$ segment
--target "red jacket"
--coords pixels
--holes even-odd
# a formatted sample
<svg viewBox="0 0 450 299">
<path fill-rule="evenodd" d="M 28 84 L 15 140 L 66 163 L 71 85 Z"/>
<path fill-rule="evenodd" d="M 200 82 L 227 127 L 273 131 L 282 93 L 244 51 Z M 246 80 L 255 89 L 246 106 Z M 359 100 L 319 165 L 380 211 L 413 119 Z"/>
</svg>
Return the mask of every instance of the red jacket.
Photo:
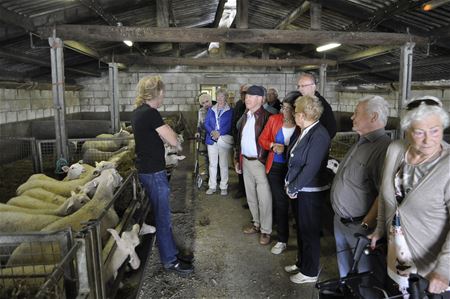
<svg viewBox="0 0 450 299">
<path fill-rule="evenodd" d="M 283 117 L 284 117 L 282 113 L 279 114 L 271 115 L 268 120 L 263 130 L 258 139 L 258 141 L 261 147 L 269 152 L 265 165 L 266 173 L 269 173 L 273 163 L 274 157 L 274 152 L 270 148 L 271 143 L 275 142 L 275 137 L 277 133 L 283 125 Z M 298 125 L 295 130 L 296 132 L 299 131 Z M 297 136 L 298 134 L 293 133 Z"/>
</svg>

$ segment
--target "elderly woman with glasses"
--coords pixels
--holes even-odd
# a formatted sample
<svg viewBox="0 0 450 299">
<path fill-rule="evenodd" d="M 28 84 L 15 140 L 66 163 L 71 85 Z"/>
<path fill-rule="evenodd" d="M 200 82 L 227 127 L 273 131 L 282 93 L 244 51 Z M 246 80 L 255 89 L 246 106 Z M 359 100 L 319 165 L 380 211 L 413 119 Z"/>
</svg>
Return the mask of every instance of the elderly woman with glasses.
<svg viewBox="0 0 450 299">
<path fill-rule="evenodd" d="M 390 144 L 387 152 L 379 198 L 378 222 L 375 232 L 370 236 L 373 248 L 379 238 L 386 235 L 388 240 L 387 273 L 396 292 L 407 293 L 409 274 L 416 273 L 425 277 L 429 280 L 428 291 L 432 293 L 444 293 L 443 298 L 450 298 L 449 285 L 450 271 L 450 146 L 443 139 L 444 129 L 449 126 L 449 115 L 442 107 L 441 101 L 434 97 L 430 96 L 412 100 L 408 105 L 400 124 L 405 133 L 405 140 L 398 140 Z"/>
<path fill-rule="evenodd" d="M 288 170 L 285 181 L 287 195 L 293 199 L 293 210 L 297 225 L 297 235 L 298 251 L 296 264 L 284 267 L 287 273 L 298 272 L 290 277 L 291 281 L 299 284 L 317 282 L 319 268 L 320 246 L 321 214 L 322 202 L 325 198 L 326 192 L 329 188 L 329 183 L 327 171 L 327 160 L 330 143 L 330 137 L 328 131 L 319 121 L 324 109 L 322 104 L 316 96 L 300 96 L 295 103 L 295 122 L 301 129 L 301 133 L 292 147 L 289 153 Z"/>
<path fill-rule="evenodd" d="M 277 233 L 278 241 L 270 251 L 274 254 L 281 254 L 286 248 L 289 235 L 289 221 L 288 217 L 289 205 L 289 199 L 286 194 L 284 188 L 284 181 L 287 170 L 287 163 L 286 150 L 290 143 L 298 136 L 300 129 L 296 126 L 294 118 L 294 108 L 295 100 L 301 95 L 296 90 L 287 94 L 282 103 L 281 108 L 281 113 L 277 114 L 271 115 L 260 136 L 258 141 L 262 148 L 269 151 L 265 166 L 272 194 L 274 221 L 277 227 Z"/>
</svg>

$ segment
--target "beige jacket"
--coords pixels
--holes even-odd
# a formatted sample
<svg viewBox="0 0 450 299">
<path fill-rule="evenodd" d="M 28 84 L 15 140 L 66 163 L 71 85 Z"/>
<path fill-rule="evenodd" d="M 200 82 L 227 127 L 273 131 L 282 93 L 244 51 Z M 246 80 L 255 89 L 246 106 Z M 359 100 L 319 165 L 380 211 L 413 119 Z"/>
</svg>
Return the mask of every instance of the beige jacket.
<svg viewBox="0 0 450 299">
<path fill-rule="evenodd" d="M 403 232 L 419 274 L 425 276 L 431 272 L 436 272 L 450 280 L 450 145 L 443 142 L 442 160 L 430 171 L 414 189 L 409 192 L 399 207 L 399 212 L 401 219 Z M 394 177 L 408 147 L 407 143 L 403 140 L 397 140 L 389 145 L 385 161 L 380 195 L 377 230 L 382 237 L 389 230 L 397 205 L 394 188 Z"/>
</svg>

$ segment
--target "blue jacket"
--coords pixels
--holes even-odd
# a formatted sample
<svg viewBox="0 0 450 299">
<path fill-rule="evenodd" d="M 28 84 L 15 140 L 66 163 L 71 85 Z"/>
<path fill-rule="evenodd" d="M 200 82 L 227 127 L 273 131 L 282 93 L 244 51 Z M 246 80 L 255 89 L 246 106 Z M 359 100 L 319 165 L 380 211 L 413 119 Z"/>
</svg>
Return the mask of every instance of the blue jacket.
<svg viewBox="0 0 450 299">
<path fill-rule="evenodd" d="M 327 130 L 320 122 L 311 128 L 295 148 L 289 153 L 288 170 L 286 177 L 286 181 L 288 185 L 287 191 L 291 194 L 296 194 L 299 192 L 316 192 L 327 189 L 330 183 L 327 168 L 326 169 L 330 142 L 330 137 Z"/>
<path fill-rule="evenodd" d="M 211 136 L 211 132 L 216 129 L 216 121 L 218 114 L 217 104 L 208 110 L 206 115 L 204 124 L 206 132 L 206 136 L 205 143 L 211 145 L 215 143 Z M 219 118 L 219 129 L 220 135 L 232 135 L 232 131 L 233 109 L 227 104 L 226 104 L 222 113 Z"/>
</svg>

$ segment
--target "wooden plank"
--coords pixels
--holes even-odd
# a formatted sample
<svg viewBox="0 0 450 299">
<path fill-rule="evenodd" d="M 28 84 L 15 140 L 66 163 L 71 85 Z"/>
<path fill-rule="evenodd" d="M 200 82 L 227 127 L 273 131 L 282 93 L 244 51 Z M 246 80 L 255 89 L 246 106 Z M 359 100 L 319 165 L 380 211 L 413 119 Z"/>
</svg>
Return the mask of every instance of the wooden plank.
<svg viewBox="0 0 450 299">
<path fill-rule="evenodd" d="M 401 45 L 407 42 L 411 41 L 417 44 L 427 44 L 428 38 L 396 33 L 370 32 L 313 31 L 309 30 L 288 30 L 254 29 L 208 28 L 167 28 L 145 27 L 125 27 L 94 25 L 57 25 L 54 27 L 41 27 L 37 30 L 42 37 L 50 37 L 54 28 L 57 36 L 63 39 L 93 41 L 122 41 L 125 39 L 129 39 L 135 42 L 173 42 L 196 43 L 216 42 L 237 43 L 259 43 L 263 44 L 267 43 L 298 44 L 319 44 L 333 41 L 345 44 L 374 45 Z"/>
<path fill-rule="evenodd" d="M 321 4 L 314 1 L 310 1 L 310 23 L 311 21 L 310 28 L 312 30 L 321 30 L 321 18 L 322 8 Z"/>
<path fill-rule="evenodd" d="M 169 1 L 165 0 L 156 0 L 157 20 L 157 27 L 169 27 Z"/>
<path fill-rule="evenodd" d="M 146 65 L 179 65 L 202 66 L 250 66 L 273 67 L 291 67 L 307 65 L 314 65 L 327 64 L 331 66 L 335 66 L 337 61 L 325 59 L 257 59 L 235 58 L 186 58 L 164 57 L 129 55 L 115 55 L 113 60 L 129 65 L 133 64 Z"/>
<path fill-rule="evenodd" d="M 236 0 L 236 18 L 235 16 L 236 22 L 236 28 L 243 29 L 247 29 L 248 27 L 248 0 Z"/>
<path fill-rule="evenodd" d="M 94 49 L 89 47 L 88 46 L 77 41 L 71 40 L 65 40 L 64 43 L 64 47 L 79 53 L 96 59 L 100 58 L 100 54 Z"/>
<path fill-rule="evenodd" d="M 281 29 L 279 30 L 285 29 L 293 22 L 307 11 L 310 9 L 310 2 L 308 1 L 301 0 L 298 7 L 296 8 L 287 16 L 276 25 L 274 29 Z"/>
</svg>

